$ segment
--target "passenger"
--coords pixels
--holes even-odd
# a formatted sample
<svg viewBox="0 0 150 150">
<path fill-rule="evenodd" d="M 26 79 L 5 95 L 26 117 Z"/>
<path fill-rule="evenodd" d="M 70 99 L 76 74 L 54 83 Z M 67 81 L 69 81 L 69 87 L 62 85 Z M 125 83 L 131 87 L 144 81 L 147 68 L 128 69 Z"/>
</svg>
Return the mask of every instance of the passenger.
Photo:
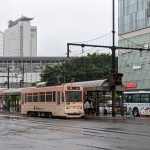
<svg viewBox="0 0 150 150">
<path fill-rule="evenodd" d="M 96 112 L 96 99 L 93 99 L 93 114 L 97 113 Z"/>
<path fill-rule="evenodd" d="M 85 115 L 90 115 L 90 104 L 88 100 L 87 100 L 84 105 L 85 107 L 85 113 L 86 111 Z"/>
<path fill-rule="evenodd" d="M 1 112 L 3 112 L 3 103 L 1 102 L 0 104 Z"/>
<path fill-rule="evenodd" d="M 94 111 L 93 104 L 93 100 L 91 98 L 89 105 L 90 103 L 90 115 L 94 115 Z"/>
<path fill-rule="evenodd" d="M 16 107 L 16 111 L 19 112 L 19 102 L 17 100 Z"/>
</svg>

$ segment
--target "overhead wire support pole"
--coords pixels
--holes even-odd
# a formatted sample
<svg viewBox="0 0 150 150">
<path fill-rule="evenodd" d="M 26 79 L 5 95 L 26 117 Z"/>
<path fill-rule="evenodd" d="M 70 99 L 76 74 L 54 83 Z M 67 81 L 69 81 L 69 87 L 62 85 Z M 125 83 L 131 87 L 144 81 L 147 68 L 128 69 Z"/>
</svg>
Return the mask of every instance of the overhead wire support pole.
<svg viewBox="0 0 150 150">
<path fill-rule="evenodd" d="M 70 52 L 69 47 L 69 43 L 67 43 L 67 58 L 71 57 L 70 56 L 69 54 Z"/>
<path fill-rule="evenodd" d="M 112 47 L 113 46 L 109 46 L 97 45 L 85 44 L 71 43 L 67 43 L 67 52 L 69 50 L 69 46 L 74 46 L 87 47 L 96 47 L 107 48 L 111 49 Z"/>
<path fill-rule="evenodd" d="M 112 49 L 111 47 L 112 53 L 112 61 L 111 74 L 116 73 L 117 73 L 116 70 L 116 58 L 115 60 L 116 54 L 114 53 L 116 53 L 115 38 L 115 0 L 113 0 L 112 3 L 112 43 L 113 41 L 112 45 Z M 112 95 L 112 116 L 116 116 L 116 88 L 115 90 L 116 86 L 115 84 L 111 87 Z"/>
</svg>

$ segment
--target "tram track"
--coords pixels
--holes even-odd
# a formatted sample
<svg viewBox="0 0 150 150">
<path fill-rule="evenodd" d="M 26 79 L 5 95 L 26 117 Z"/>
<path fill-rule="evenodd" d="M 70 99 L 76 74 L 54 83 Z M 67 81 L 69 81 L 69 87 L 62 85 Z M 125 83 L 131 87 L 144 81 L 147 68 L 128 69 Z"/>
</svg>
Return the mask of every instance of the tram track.
<svg viewBox="0 0 150 150">
<path fill-rule="evenodd" d="M 115 128 L 98 128 L 90 127 L 92 128 L 87 127 L 79 126 L 73 124 L 72 119 L 71 121 L 72 123 L 68 125 L 68 124 L 61 122 L 64 121 L 70 121 L 68 120 L 53 119 L 51 120 L 39 118 L 30 118 L 26 117 L 28 118 L 20 119 L 17 121 L 16 126 L 18 127 L 18 131 L 20 132 L 24 132 L 22 131 L 21 131 L 22 127 L 25 127 L 26 125 L 26 132 L 33 129 L 36 130 L 40 130 L 45 129 L 51 131 L 58 131 L 71 133 L 78 134 L 82 136 L 91 137 L 108 138 L 106 139 L 110 138 L 113 139 L 111 138 L 122 140 L 128 140 L 128 138 L 118 138 L 120 137 L 119 134 L 130 136 L 138 136 L 149 137 L 149 134 L 145 134 L 141 133 L 130 132 L 119 130 Z M 113 134 L 117 134 L 116 135 L 115 137 L 110 136 Z M 0 125 L 2 125 L 4 126 L 5 124 L 0 122 Z M 12 119 L 11 121 L 16 121 Z M 19 130 L 20 128 L 20 131 Z"/>
</svg>

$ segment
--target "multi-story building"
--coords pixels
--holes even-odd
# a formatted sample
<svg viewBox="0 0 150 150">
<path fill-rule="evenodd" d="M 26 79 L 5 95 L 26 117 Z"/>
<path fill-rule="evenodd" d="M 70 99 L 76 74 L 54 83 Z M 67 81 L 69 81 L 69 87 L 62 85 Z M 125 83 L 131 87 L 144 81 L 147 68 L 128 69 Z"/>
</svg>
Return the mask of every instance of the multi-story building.
<svg viewBox="0 0 150 150">
<path fill-rule="evenodd" d="M 129 47 L 148 48 L 150 47 L 150 0 L 119 0 L 119 9 L 118 7 L 119 15 L 119 46 Z M 123 73 L 123 81 L 125 85 L 127 88 L 138 89 L 150 89 L 150 51 L 140 51 L 142 52 L 131 50 L 119 50 L 118 59 L 118 69 L 120 73 Z"/>
<path fill-rule="evenodd" d="M 22 57 L 27 56 L 25 57 L 32 56 L 37 56 L 37 27 L 31 25 L 30 21 L 34 19 L 32 18 L 28 18 L 24 16 L 22 16 L 22 17 L 14 21 L 10 20 L 8 26 L 8 30 L 7 28 L 4 32 L 4 51 L 3 55 L 7 57 L 8 56 L 18 56 Z"/>
<path fill-rule="evenodd" d="M 64 57 L 0 57 L 0 88 L 7 88 L 8 86 L 8 73 L 9 75 L 9 87 L 12 88 L 19 88 L 21 80 L 23 80 L 23 85 L 24 87 L 29 86 L 33 85 L 31 84 L 37 81 L 40 81 L 41 78 L 40 75 L 45 69 L 47 65 L 52 66 L 64 62 L 66 58 Z"/>
<path fill-rule="evenodd" d="M 0 31 L 0 56 L 3 56 L 3 33 L 4 32 Z"/>
</svg>

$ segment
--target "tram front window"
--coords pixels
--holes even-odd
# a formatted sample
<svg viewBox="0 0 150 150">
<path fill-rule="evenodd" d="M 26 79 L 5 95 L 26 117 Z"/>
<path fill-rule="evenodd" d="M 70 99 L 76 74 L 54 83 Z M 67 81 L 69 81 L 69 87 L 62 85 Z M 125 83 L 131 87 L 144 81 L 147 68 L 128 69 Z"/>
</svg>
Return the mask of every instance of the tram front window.
<svg viewBox="0 0 150 150">
<path fill-rule="evenodd" d="M 66 102 L 82 102 L 82 92 L 80 91 L 81 92 L 77 91 L 67 91 L 66 94 Z"/>
</svg>

